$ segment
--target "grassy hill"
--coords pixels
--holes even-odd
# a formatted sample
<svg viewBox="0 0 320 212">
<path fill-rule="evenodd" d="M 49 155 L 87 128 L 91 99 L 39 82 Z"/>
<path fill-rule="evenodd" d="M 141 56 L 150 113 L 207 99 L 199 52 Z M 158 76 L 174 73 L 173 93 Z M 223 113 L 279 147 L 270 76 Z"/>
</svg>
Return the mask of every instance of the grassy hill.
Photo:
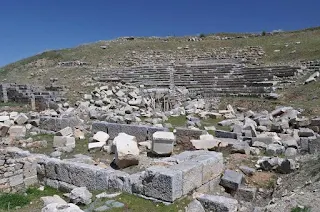
<svg viewBox="0 0 320 212">
<path fill-rule="evenodd" d="M 188 37 L 174 37 L 160 38 L 156 37 L 146 38 L 136 38 L 133 40 L 118 39 L 110 41 L 101 41 L 94 43 L 82 45 L 72 48 L 48 51 L 16 62 L 0 68 L 0 82 L 13 82 L 22 83 L 45 84 L 49 83 L 49 78 L 54 77 L 59 78 L 59 84 L 67 85 L 70 89 L 68 93 L 70 97 L 79 95 L 79 92 L 84 92 L 94 86 L 91 79 L 93 74 L 96 69 L 104 69 L 108 70 L 111 67 L 122 67 L 123 63 L 133 58 L 145 57 L 144 59 L 151 62 L 156 62 L 157 57 L 148 57 L 151 53 L 155 56 L 158 52 L 162 58 L 167 55 L 170 58 L 179 59 L 181 55 L 188 54 L 196 55 L 223 49 L 241 49 L 250 46 L 261 46 L 265 53 L 259 63 L 266 65 L 283 64 L 298 64 L 302 60 L 309 60 L 320 59 L 320 27 L 290 32 L 284 32 L 272 35 L 249 37 L 250 34 L 240 34 L 224 33 L 205 35 L 201 41 L 192 42 L 188 41 Z M 309 86 L 297 86 L 292 89 L 285 91 L 283 101 L 288 102 L 293 101 L 295 104 L 298 101 L 313 103 L 307 100 L 319 95 L 320 83 L 313 83 L 309 93 Z M 57 67 L 58 62 L 75 60 L 89 62 L 91 66 L 85 67 L 73 67 L 65 68 Z M 240 36 L 249 36 L 248 38 L 240 38 L 221 40 L 217 40 L 217 36 L 233 38 Z M 300 93 L 300 97 L 294 96 Z M 101 48 L 101 46 L 106 46 L 106 48 Z"/>
</svg>

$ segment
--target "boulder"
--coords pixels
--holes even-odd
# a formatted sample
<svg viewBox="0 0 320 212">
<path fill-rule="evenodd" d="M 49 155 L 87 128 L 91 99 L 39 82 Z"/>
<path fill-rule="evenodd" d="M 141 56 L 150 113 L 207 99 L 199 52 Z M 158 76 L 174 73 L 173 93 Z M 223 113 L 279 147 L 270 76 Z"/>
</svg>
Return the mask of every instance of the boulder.
<svg viewBox="0 0 320 212">
<path fill-rule="evenodd" d="M 71 202 L 77 204 L 86 205 L 90 204 L 92 200 L 91 201 L 92 195 L 86 187 L 80 187 L 78 188 L 74 188 L 71 192 L 69 196 Z"/>
<path fill-rule="evenodd" d="M 133 136 L 123 133 L 119 133 L 117 137 L 115 137 L 113 143 L 115 146 L 115 164 L 120 168 L 125 168 L 129 166 L 136 165 L 139 163 L 139 150 L 136 138 Z"/>
<path fill-rule="evenodd" d="M 256 170 L 247 166 L 240 166 L 239 168 L 244 174 L 248 176 L 252 176 L 254 174 Z"/>
</svg>

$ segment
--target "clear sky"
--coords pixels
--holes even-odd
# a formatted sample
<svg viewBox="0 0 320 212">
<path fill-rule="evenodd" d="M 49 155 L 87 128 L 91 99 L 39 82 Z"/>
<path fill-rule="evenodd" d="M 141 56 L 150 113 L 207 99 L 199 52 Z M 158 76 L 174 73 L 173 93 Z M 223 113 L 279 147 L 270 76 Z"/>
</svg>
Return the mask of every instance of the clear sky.
<svg viewBox="0 0 320 212">
<path fill-rule="evenodd" d="M 0 66 L 51 49 L 57 49 L 76 46 L 80 44 L 111 39 L 122 36 L 152 36 L 183 35 L 193 35 L 201 33 L 228 32 L 252 32 L 271 31 L 277 29 L 292 30 L 316 26 L 320 26 L 320 0 L 197 0 L 89 0 L 0 0 Z"/>
</svg>

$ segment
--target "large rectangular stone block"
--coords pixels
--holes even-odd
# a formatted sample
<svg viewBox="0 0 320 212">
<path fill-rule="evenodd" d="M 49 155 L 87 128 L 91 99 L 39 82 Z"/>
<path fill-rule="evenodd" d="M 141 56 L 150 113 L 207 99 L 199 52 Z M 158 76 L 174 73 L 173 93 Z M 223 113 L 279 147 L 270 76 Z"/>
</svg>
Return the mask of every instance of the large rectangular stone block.
<svg viewBox="0 0 320 212">
<path fill-rule="evenodd" d="M 71 184 L 79 187 L 83 187 L 83 186 L 87 187 L 87 189 L 91 190 L 95 190 L 96 188 L 96 181 L 97 171 L 101 169 L 101 168 L 94 166 L 85 164 L 75 163 L 69 163 L 68 165 L 69 175 L 71 180 Z"/>
<path fill-rule="evenodd" d="M 147 138 L 148 140 L 152 140 L 152 137 L 155 132 L 162 131 L 168 132 L 170 130 L 167 128 L 158 127 L 148 126 L 147 129 Z"/>
<path fill-rule="evenodd" d="M 96 190 L 105 190 L 109 189 L 109 180 L 111 173 L 112 175 L 113 170 L 107 169 L 100 169 L 102 170 L 97 170 L 96 177 Z"/>
<path fill-rule="evenodd" d="M 178 170 L 182 172 L 182 194 L 185 195 L 186 195 L 202 185 L 202 179 L 203 165 L 200 163 L 192 161 L 185 161 L 185 162 L 169 167 L 170 169 L 174 170 Z"/>
<path fill-rule="evenodd" d="M 96 122 L 92 124 L 92 129 L 93 133 L 95 133 L 99 131 L 102 131 L 108 133 L 110 137 L 110 139 L 114 139 L 120 133 L 125 133 L 136 137 L 138 142 L 144 141 L 147 139 L 148 135 L 148 127 L 143 125 L 131 125 L 114 123 L 104 122 Z"/>
<path fill-rule="evenodd" d="M 70 168 L 70 164 L 66 162 L 62 161 L 59 161 L 55 166 L 55 170 L 57 175 L 56 179 L 67 183 L 72 183 L 72 180 L 70 176 L 71 176 L 70 173 L 71 172 Z M 78 177 L 81 178 L 81 176 Z"/>
<path fill-rule="evenodd" d="M 218 138 L 228 138 L 237 139 L 237 133 L 233 132 L 231 132 L 220 130 L 216 130 L 215 132 L 215 136 Z"/>
<path fill-rule="evenodd" d="M 203 154 L 198 156 L 191 159 L 191 161 L 195 161 L 198 162 L 203 165 L 203 168 L 202 183 L 206 183 L 210 181 L 218 176 L 222 173 L 224 166 L 223 162 L 223 158 L 222 153 L 214 152 L 208 152 L 207 154 Z"/>
<path fill-rule="evenodd" d="M 151 197 L 165 201 L 172 202 L 178 198 L 182 196 L 183 187 L 182 184 L 182 171 L 178 170 L 174 170 L 164 167 L 158 166 L 154 166 L 146 169 L 146 174 L 142 182 L 144 189 L 145 195 Z"/>
<path fill-rule="evenodd" d="M 114 190 L 118 190 L 123 191 L 128 193 L 132 193 L 132 186 L 130 182 L 130 175 L 122 171 L 116 171 L 116 170 L 112 172 L 111 171 L 108 180 L 108 185 L 109 189 Z"/>
<path fill-rule="evenodd" d="M 56 167 L 60 162 L 61 164 L 61 161 L 57 159 L 49 159 L 47 162 L 46 160 L 44 165 L 45 169 L 45 177 L 47 177 L 47 178 L 55 180 L 58 179 L 58 175 L 56 171 Z"/>
</svg>

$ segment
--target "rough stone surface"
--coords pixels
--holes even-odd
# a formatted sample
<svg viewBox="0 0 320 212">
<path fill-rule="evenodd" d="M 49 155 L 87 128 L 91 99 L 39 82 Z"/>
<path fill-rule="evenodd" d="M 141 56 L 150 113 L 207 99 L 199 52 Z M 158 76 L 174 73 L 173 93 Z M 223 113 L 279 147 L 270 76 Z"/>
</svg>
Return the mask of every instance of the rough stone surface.
<svg viewBox="0 0 320 212">
<path fill-rule="evenodd" d="M 186 208 L 185 212 L 205 212 L 204 208 L 203 207 L 199 201 L 197 200 L 192 200 L 194 201 L 190 202 Z"/>
<path fill-rule="evenodd" d="M 197 198 L 198 201 L 203 205 L 204 209 L 209 211 L 224 212 L 235 212 L 238 210 L 239 204 L 237 200 L 229 198 L 223 196 L 219 196 L 203 194 L 198 197 Z"/>
<path fill-rule="evenodd" d="M 120 133 L 114 140 L 115 150 L 115 161 L 116 165 L 120 168 L 124 168 L 133 165 L 137 165 L 139 162 L 139 150 L 136 138 L 133 136 L 128 135 L 124 133 Z"/>
<path fill-rule="evenodd" d="M 175 140 L 175 135 L 171 132 L 163 132 L 161 131 L 153 133 L 152 146 L 151 148 L 153 153 L 159 155 L 168 155 L 172 153 L 173 151 L 173 147 Z"/>
<path fill-rule="evenodd" d="M 221 178 L 220 185 L 228 189 L 235 191 L 238 189 L 241 184 L 243 179 L 243 175 L 242 174 L 232 170 L 227 170 L 229 169 L 225 170 L 223 177 Z"/>
<path fill-rule="evenodd" d="M 80 187 L 72 190 L 69 196 L 71 202 L 75 203 L 76 204 L 82 204 L 87 205 L 91 203 L 92 194 L 90 193 L 86 187 Z"/>
<path fill-rule="evenodd" d="M 94 134 L 93 139 L 94 140 L 98 142 L 106 143 L 110 137 L 108 134 L 102 131 L 98 131 L 98 132 Z"/>
<path fill-rule="evenodd" d="M 183 183 L 182 181 L 183 186 L 182 191 L 183 195 L 187 195 L 188 193 L 201 186 L 202 184 L 202 175 L 203 167 L 201 163 L 195 162 L 185 161 L 185 162 L 175 165 L 171 166 L 170 169 L 174 170 L 178 170 L 182 172 L 182 177 Z"/>
<path fill-rule="evenodd" d="M 183 187 L 182 183 L 183 176 L 182 171 L 169 169 L 164 167 L 158 166 L 147 168 L 146 172 L 146 176 L 143 180 L 142 183 L 144 187 L 144 191 L 146 196 L 153 197 L 165 201 L 172 202 L 183 195 Z"/>
</svg>

